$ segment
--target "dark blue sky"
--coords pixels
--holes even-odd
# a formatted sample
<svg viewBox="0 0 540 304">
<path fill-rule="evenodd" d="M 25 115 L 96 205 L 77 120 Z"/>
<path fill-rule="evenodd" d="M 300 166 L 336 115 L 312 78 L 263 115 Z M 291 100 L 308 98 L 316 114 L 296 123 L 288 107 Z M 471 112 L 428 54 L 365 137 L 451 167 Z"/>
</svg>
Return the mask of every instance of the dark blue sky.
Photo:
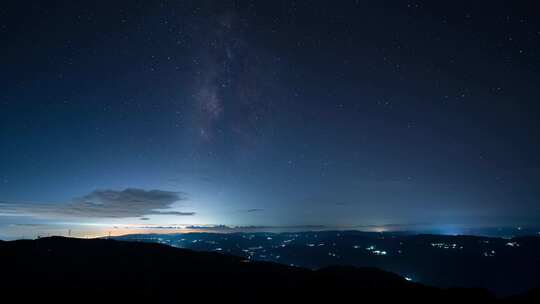
<svg viewBox="0 0 540 304">
<path fill-rule="evenodd" d="M 220 225 L 360 227 L 364 225 L 527 225 L 539 221 L 540 148 L 539 142 L 540 20 L 534 1 L 447 2 L 353 1 L 126 1 L 84 3 L 69 1 L 8 1 L 0 11 L 0 60 L 2 89 L 0 95 L 0 229 L 2 238 L 30 232 L 17 228 L 89 225 Z"/>
</svg>

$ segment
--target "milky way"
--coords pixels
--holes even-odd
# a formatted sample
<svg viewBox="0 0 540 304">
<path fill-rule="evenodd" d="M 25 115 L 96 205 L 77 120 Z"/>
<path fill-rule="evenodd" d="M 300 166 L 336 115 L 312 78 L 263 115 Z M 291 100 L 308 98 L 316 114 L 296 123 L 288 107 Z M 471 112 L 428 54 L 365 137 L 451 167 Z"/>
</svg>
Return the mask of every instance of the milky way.
<svg viewBox="0 0 540 304">
<path fill-rule="evenodd" d="M 193 95 L 198 113 L 197 127 L 200 136 L 205 142 L 210 142 L 227 132 L 232 132 L 234 136 L 233 140 L 240 144 L 253 144 L 261 131 L 261 127 L 269 117 L 272 106 L 275 101 L 270 88 L 278 85 L 277 76 L 278 67 L 270 63 L 271 55 L 250 45 L 244 38 L 243 32 L 250 26 L 246 23 L 242 23 L 234 13 L 225 13 L 220 15 L 202 30 L 204 39 L 200 41 L 200 48 L 196 54 L 194 62 L 196 74 L 195 91 Z"/>
</svg>

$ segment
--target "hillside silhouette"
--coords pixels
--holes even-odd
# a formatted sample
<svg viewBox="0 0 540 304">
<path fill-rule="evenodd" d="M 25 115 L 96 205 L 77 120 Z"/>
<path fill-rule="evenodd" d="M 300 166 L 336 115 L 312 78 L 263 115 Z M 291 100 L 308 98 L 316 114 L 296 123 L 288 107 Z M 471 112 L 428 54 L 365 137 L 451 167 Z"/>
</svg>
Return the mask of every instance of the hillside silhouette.
<svg viewBox="0 0 540 304">
<path fill-rule="evenodd" d="M 47 300 L 83 302 L 108 301 L 156 302 L 179 303 L 191 299 L 233 299 L 238 302 L 285 301 L 299 300 L 306 301 L 329 299 L 338 302 L 353 298 L 361 302 L 368 301 L 409 300 L 422 301 L 451 302 L 475 300 L 485 302 L 501 300 L 480 289 L 439 289 L 407 281 L 398 275 L 373 268 L 358 268 L 343 266 L 334 266 L 314 271 L 267 262 L 255 262 L 224 254 L 186 250 L 158 244 L 100 239 L 78 239 L 58 237 L 0 242 L 0 258 L 3 263 L 0 285 L 4 296 L 16 296 L 21 300 Z M 532 301 L 538 298 L 538 291 L 533 291 L 526 295 L 506 300 L 517 301 Z"/>
<path fill-rule="evenodd" d="M 252 233 L 199 233 L 161 234 L 137 234 L 114 237 L 118 240 L 159 243 L 175 247 L 200 251 L 225 253 L 251 260 L 271 262 L 302 267 L 310 269 L 319 269 L 334 265 L 365 267 L 372 267 L 398 274 L 415 282 L 441 288 L 484 288 L 498 297 L 504 297 L 521 294 L 540 286 L 540 238 L 536 236 L 524 236 L 508 238 L 465 235 L 435 235 L 393 232 L 382 233 L 353 231 L 308 231 L 300 232 L 270 233 L 266 232 Z"/>
</svg>

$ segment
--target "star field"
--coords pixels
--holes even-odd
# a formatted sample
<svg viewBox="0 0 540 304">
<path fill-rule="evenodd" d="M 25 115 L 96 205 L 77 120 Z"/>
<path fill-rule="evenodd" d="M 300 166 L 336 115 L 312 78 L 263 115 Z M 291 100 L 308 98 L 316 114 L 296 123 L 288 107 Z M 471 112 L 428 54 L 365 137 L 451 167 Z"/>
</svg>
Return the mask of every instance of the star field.
<svg viewBox="0 0 540 304">
<path fill-rule="evenodd" d="M 355 227 L 359 225 L 454 225 L 458 227 L 537 224 L 540 169 L 538 85 L 540 78 L 540 20 L 535 2 L 492 1 L 488 3 L 461 1 L 445 3 L 386 1 L 268 1 L 125 1 L 85 3 L 61 1 L 7 2 L 0 11 L 0 59 L 2 88 L 0 98 L 0 238 L 32 233 L 16 225 L 44 225 L 58 229 L 88 225 L 187 225 Z"/>
</svg>

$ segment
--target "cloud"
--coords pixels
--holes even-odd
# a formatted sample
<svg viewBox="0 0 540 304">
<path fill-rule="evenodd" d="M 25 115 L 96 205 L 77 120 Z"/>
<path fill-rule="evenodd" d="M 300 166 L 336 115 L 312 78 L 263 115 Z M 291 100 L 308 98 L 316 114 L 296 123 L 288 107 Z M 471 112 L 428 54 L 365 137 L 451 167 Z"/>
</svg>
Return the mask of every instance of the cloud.
<svg viewBox="0 0 540 304">
<path fill-rule="evenodd" d="M 157 213 L 153 213 L 153 214 L 166 215 L 170 215 L 187 216 L 191 216 L 197 214 L 194 212 L 188 212 L 170 211 L 161 211 Z"/>
<path fill-rule="evenodd" d="M 250 209 L 244 210 L 249 213 L 256 212 L 260 212 L 264 210 L 264 209 L 257 208 L 254 208 Z"/>
<path fill-rule="evenodd" d="M 23 227 L 38 227 L 47 226 L 50 224 L 46 224 L 30 223 L 16 223 L 14 224 L 10 224 L 10 226 Z"/>
<path fill-rule="evenodd" d="M 172 204 L 179 201 L 183 201 L 187 199 L 185 193 L 159 190 L 147 190 L 135 188 L 128 188 L 123 190 L 96 190 L 86 195 L 74 199 L 69 203 L 60 204 L 30 203 L 0 202 L 0 213 L 16 215 L 26 215 L 39 217 L 56 216 L 61 216 L 89 218 L 115 218 L 142 217 L 146 215 L 161 215 L 192 216 L 196 212 L 182 212 L 170 209 Z"/>
<path fill-rule="evenodd" d="M 322 225 L 302 225 L 280 226 L 263 226 L 265 225 L 257 226 L 254 225 L 250 226 L 239 226 L 217 225 L 191 225 L 184 228 L 190 230 L 215 231 L 223 231 L 246 232 L 254 232 L 259 231 L 263 232 L 276 231 L 274 230 L 284 231 L 291 230 L 296 231 L 321 230 L 329 227 Z"/>
</svg>

